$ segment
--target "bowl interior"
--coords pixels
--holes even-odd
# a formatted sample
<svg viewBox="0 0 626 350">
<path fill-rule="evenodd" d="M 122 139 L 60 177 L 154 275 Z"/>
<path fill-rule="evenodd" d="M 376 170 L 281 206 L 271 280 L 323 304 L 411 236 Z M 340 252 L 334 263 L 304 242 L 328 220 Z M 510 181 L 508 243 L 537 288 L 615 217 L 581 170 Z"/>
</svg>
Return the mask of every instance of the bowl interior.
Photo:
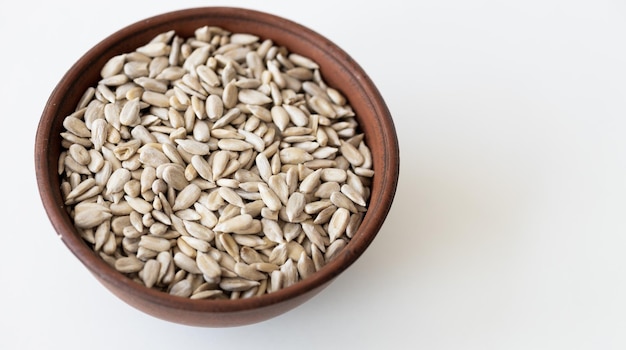
<svg viewBox="0 0 626 350">
<path fill-rule="evenodd" d="M 383 100 L 373 83 L 361 68 L 347 53 L 319 34 L 292 21 L 269 14 L 246 9 L 223 7 L 208 7 L 175 11 L 143 20 L 120 30 L 93 47 L 70 68 L 52 93 L 42 114 L 36 137 L 35 159 L 39 191 L 49 219 L 66 246 L 108 289 L 133 306 L 160 318 L 187 324 L 216 326 L 252 323 L 277 315 L 301 303 L 322 289 L 356 260 L 365 250 L 377 234 L 390 209 L 397 185 L 399 166 L 399 150 L 393 121 Z M 113 56 L 134 50 L 159 34 L 173 29 L 182 37 L 191 37 L 196 29 L 205 25 L 220 26 L 232 32 L 252 33 L 284 46 L 290 51 L 307 56 L 319 63 L 322 76 L 327 83 L 344 94 L 353 108 L 372 153 L 375 175 L 372 181 L 368 210 L 359 229 L 340 256 L 309 278 L 282 290 L 259 297 L 242 300 L 187 300 L 141 286 L 111 268 L 80 238 L 64 208 L 57 169 L 61 146 L 62 121 L 65 117 L 73 112 L 84 91 L 98 81 L 101 67 Z M 218 316 L 205 316 L 208 311 Z"/>
</svg>

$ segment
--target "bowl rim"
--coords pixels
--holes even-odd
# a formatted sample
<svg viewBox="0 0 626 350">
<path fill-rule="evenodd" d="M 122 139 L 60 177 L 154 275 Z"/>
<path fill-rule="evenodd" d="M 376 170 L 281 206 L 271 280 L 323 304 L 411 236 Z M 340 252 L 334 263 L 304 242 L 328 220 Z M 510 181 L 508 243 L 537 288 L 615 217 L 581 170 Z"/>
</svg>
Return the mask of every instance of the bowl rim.
<svg viewBox="0 0 626 350">
<path fill-rule="evenodd" d="M 293 21 L 267 12 L 237 7 L 207 6 L 182 9 L 158 14 L 125 26 L 103 39 L 80 57 L 62 77 L 52 92 L 43 110 L 35 138 L 35 156 L 36 178 L 40 196 L 47 215 L 56 232 L 63 242 L 90 272 L 115 287 L 129 292 L 136 297 L 140 296 L 155 304 L 166 304 L 173 308 L 198 312 L 214 312 L 229 313 L 267 307 L 302 295 L 327 284 L 353 264 L 364 252 L 378 233 L 390 209 L 396 190 L 399 174 L 399 146 L 392 117 L 379 91 L 365 72 L 345 51 L 325 37 L 311 29 Z M 58 167 L 48 155 L 52 141 L 51 131 L 54 118 L 63 118 L 57 114 L 65 86 L 78 77 L 86 70 L 93 57 L 104 54 L 113 46 L 128 37 L 165 23 L 173 23 L 189 17 L 206 17 L 207 14 L 234 17 L 240 20 L 264 23 L 269 20 L 283 30 L 306 39 L 308 43 L 330 55 L 335 55 L 344 59 L 337 61 L 344 70 L 351 71 L 358 79 L 362 90 L 377 101 L 370 101 L 371 107 L 377 109 L 376 113 L 380 118 L 379 132 L 384 142 L 387 154 L 383 166 L 391 174 L 380 179 L 381 190 L 376 209 L 368 208 L 358 232 L 339 256 L 308 278 L 286 288 L 249 299 L 201 299 L 197 300 L 173 296 L 161 291 L 143 286 L 118 272 L 98 256 L 75 232 L 61 200 L 60 192 L 51 186 L 49 180 L 52 176 L 59 176 L 52 171 Z M 375 212 L 379 217 L 370 220 L 369 212 Z"/>
</svg>

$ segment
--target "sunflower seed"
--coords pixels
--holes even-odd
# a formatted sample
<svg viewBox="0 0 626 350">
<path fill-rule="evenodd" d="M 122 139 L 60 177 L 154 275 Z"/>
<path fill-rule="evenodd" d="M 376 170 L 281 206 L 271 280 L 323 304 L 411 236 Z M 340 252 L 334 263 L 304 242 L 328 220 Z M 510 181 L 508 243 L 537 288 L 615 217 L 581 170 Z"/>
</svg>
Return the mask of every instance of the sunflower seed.
<svg viewBox="0 0 626 350">
<path fill-rule="evenodd" d="M 268 208 L 271 210 L 277 211 L 281 209 L 282 204 L 278 196 L 274 192 L 267 184 L 263 183 L 258 183 L 258 187 L 261 198 Z"/>
<path fill-rule="evenodd" d="M 65 197 L 66 201 L 73 199 L 83 194 L 93 187 L 96 186 L 96 180 L 93 178 L 88 178 L 83 181 L 77 186 L 72 189 Z"/>
<path fill-rule="evenodd" d="M 276 105 L 272 107 L 270 111 L 273 123 L 280 129 L 278 130 L 284 131 L 287 127 L 290 121 L 290 117 L 287 111 L 281 106 Z"/>
<path fill-rule="evenodd" d="M 199 223 L 193 221 L 183 220 L 183 224 L 187 232 L 193 237 L 202 240 L 206 242 L 210 242 L 214 240 L 215 235 L 213 231 L 207 227 Z"/>
<path fill-rule="evenodd" d="M 330 220 L 328 227 L 328 231 L 329 237 L 331 242 L 333 242 L 339 237 L 344 234 L 350 218 L 350 213 L 347 209 L 343 208 L 338 208 L 333 214 Z"/>
<path fill-rule="evenodd" d="M 310 257 L 304 252 L 302 252 L 299 259 L 297 261 L 297 268 L 299 277 L 304 280 L 312 275 L 316 270 L 314 263 L 311 257 Z"/>
<path fill-rule="evenodd" d="M 196 264 L 195 260 L 186 255 L 181 252 L 177 252 L 173 258 L 173 262 L 181 269 L 193 274 L 200 274 L 202 273 Z"/>
<path fill-rule="evenodd" d="M 242 214 L 226 220 L 217 224 L 214 228 L 214 231 L 229 233 L 238 233 L 244 231 L 251 225 L 253 221 L 253 217 L 248 214 Z"/>
<path fill-rule="evenodd" d="M 90 243 L 94 244 L 94 251 L 100 251 L 104 245 L 109 239 L 111 232 L 111 225 L 110 221 L 104 221 L 102 224 L 98 225 L 95 231 L 93 231 L 93 239 Z"/>
<path fill-rule="evenodd" d="M 140 105 L 140 99 L 136 98 L 125 103 L 121 110 L 119 118 L 121 124 L 128 126 L 134 126 L 140 123 L 140 117 L 139 113 L 141 108 Z"/>
<path fill-rule="evenodd" d="M 170 294 L 181 297 L 186 298 L 190 297 L 193 291 L 191 284 L 192 283 L 188 280 L 184 279 L 177 282 L 172 285 L 169 291 L 169 295 Z"/>
<path fill-rule="evenodd" d="M 233 292 L 240 291 L 244 291 L 256 286 L 260 286 L 260 282 L 256 281 L 252 281 L 247 279 L 241 278 L 223 278 L 219 284 L 220 288 L 221 288 L 227 291 Z"/>
<path fill-rule="evenodd" d="M 322 199 L 329 199 L 332 194 L 332 193 L 340 191 L 341 188 L 338 182 L 325 182 L 319 185 L 315 192 L 314 191 L 314 196 L 319 198 Z"/>
<path fill-rule="evenodd" d="M 311 258 L 314 264 L 316 272 L 317 271 L 319 271 L 326 263 L 323 252 L 315 245 L 311 245 Z"/>
<path fill-rule="evenodd" d="M 279 269 L 272 271 L 270 275 L 270 282 L 269 293 L 274 292 L 279 290 L 282 289 L 283 285 L 283 275 Z"/>
<path fill-rule="evenodd" d="M 197 253 L 203 252 L 207 252 L 211 247 L 210 243 L 204 240 L 195 237 L 189 236 L 181 236 L 180 239 L 184 241 L 189 246 L 197 251 Z"/>
<path fill-rule="evenodd" d="M 267 275 L 259 271 L 255 268 L 242 262 L 237 262 L 235 265 L 235 273 L 241 277 L 250 280 L 255 281 L 259 281 L 267 278 Z"/>
<path fill-rule="evenodd" d="M 189 183 L 185 176 L 184 171 L 181 167 L 172 165 L 166 165 L 163 170 L 160 177 L 170 186 L 176 190 L 181 191 L 187 187 Z"/>
<path fill-rule="evenodd" d="M 241 197 L 232 189 L 228 187 L 223 187 L 223 186 L 218 188 L 221 197 L 227 202 L 231 204 L 235 205 L 239 207 L 244 207 L 244 203 Z"/>
<path fill-rule="evenodd" d="M 185 151 L 193 155 L 208 155 L 210 152 L 210 148 L 209 144 L 200 142 L 193 139 L 176 139 L 175 142 Z"/>
<path fill-rule="evenodd" d="M 355 174 L 358 175 L 365 177 L 370 177 L 374 176 L 374 172 L 372 169 L 368 169 L 360 167 L 358 167 L 354 169 Z"/>
<path fill-rule="evenodd" d="M 196 263 L 199 269 L 203 275 L 207 277 L 211 280 L 216 280 L 220 278 L 221 274 L 221 268 L 219 264 L 211 255 L 200 252 L 196 257 Z"/>
<path fill-rule="evenodd" d="M 317 63 L 309 58 L 299 54 L 294 53 L 290 53 L 288 57 L 290 61 L 299 66 L 310 69 L 319 69 L 319 67 Z"/>
<path fill-rule="evenodd" d="M 319 212 L 315 218 L 314 221 L 315 224 L 324 224 L 328 222 L 336 211 L 337 207 L 333 205 L 330 205 Z"/>
<path fill-rule="evenodd" d="M 339 147 L 342 154 L 354 167 L 358 167 L 362 165 L 364 161 L 364 157 L 363 156 L 356 147 L 349 143 L 344 141 L 340 141 L 340 147 Z"/>
<path fill-rule="evenodd" d="M 279 153 L 280 155 L 280 159 L 283 164 L 300 164 L 308 161 L 313 160 L 313 156 L 304 150 L 300 148 L 294 147 L 286 147 L 288 148 L 281 149 Z"/>
<path fill-rule="evenodd" d="M 218 147 L 223 150 L 231 151 L 235 151 L 239 152 L 244 150 L 251 149 L 253 146 L 249 143 L 243 140 L 233 139 L 220 139 L 218 142 Z"/>
<path fill-rule="evenodd" d="M 170 247 L 170 243 L 167 239 L 146 235 L 140 236 L 139 246 L 158 252 L 167 251 Z"/>
<path fill-rule="evenodd" d="M 144 264 L 143 262 L 139 260 L 136 256 L 130 256 L 126 257 L 121 257 L 115 261 L 115 269 L 121 272 L 126 273 L 138 272 L 143 268 Z"/>
<path fill-rule="evenodd" d="M 345 184 L 341 186 L 341 192 L 353 202 L 358 205 L 365 207 L 367 205 L 364 198 L 361 194 L 361 193 L 356 190 L 351 186 L 349 184 Z"/>
<path fill-rule="evenodd" d="M 140 276 L 143 282 L 146 287 L 151 288 L 157 283 L 159 275 L 160 267 L 161 264 L 155 259 L 149 259 L 144 265 L 143 269 L 140 272 Z"/>
<path fill-rule="evenodd" d="M 238 94 L 238 98 L 241 103 L 253 105 L 263 105 L 272 102 L 271 98 L 259 91 L 251 89 L 241 89 Z"/>
<path fill-rule="evenodd" d="M 286 104 L 283 104 L 283 108 L 288 114 L 292 123 L 297 126 L 302 127 L 307 125 L 309 121 L 309 119 L 306 113 L 301 109 L 295 106 Z"/>
<path fill-rule="evenodd" d="M 73 217 L 75 225 L 80 228 L 91 228 L 95 227 L 99 225 L 106 220 L 110 219 L 112 216 L 110 209 L 102 205 L 95 203 L 85 203 L 81 202 L 75 206 L 74 211 L 74 217 Z"/>
<path fill-rule="evenodd" d="M 188 208 L 196 202 L 200 196 L 201 192 L 202 192 L 200 188 L 195 184 L 191 183 L 181 190 L 176 198 L 172 207 L 172 210 L 176 211 Z"/>
<path fill-rule="evenodd" d="M 195 293 L 194 291 L 190 297 L 190 299 L 217 299 L 222 296 L 223 296 L 223 291 L 219 290 L 215 289 L 217 290 L 206 290 Z"/>
<path fill-rule="evenodd" d="M 303 193 L 298 192 L 294 192 L 290 196 L 286 206 L 286 213 L 289 220 L 293 222 L 303 211 L 306 204 L 306 199 Z"/>
<path fill-rule="evenodd" d="M 198 65 L 196 69 L 196 72 L 198 76 L 202 81 L 210 86 L 215 87 L 220 85 L 220 80 L 214 70 L 205 65 Z"/>
<path fill-rule="evenodd" d="M 287 243 L 280 243 L 273 248 L 269 256 L 269 262 L 280 266 L 281 265 L 285 263 L 288 257 Z"/>
<path fill-rule="evenodd" d="M 318 96 L 314 96 L 309 99 L 308 104 L 314 112 L 326 117 L 333 119 L 337 117 L 337 114 L 333 105 L 326 99 Z"/>
<path fill-rule="evenodd" d="M 323 238 L 320 233 L 316 226 L 320 226 L 313 223 L 314 222 L 306 221 L 301 223 L 303 231 L 310 241 L 320 249 L 320 251 L 324 252 L 326 248 L 325 249 L 325 244 Z"/>
<path fill-rule="evenodd" d="M 121 54 L 116 56 L 115 56 L 108 60 L 103 67 L 100 72 L 100 76 L 103 78 L 107 78 L 115 75 L 121 72 L 124 66 L 126 58 L 126 54 Z"/>
<path fill-rule="evenodd" d="M 286 288 L 294 284 L 298 281 L 298 270 L 292 259 L 288 259 L 280 268 L 281 273 L 283 276 L 283 288 Z"/>
<path fill-rule="evenodd" d="M 340 252 L 342 252 L 345 247 L 347 244 L 346 240 L 341 239 L 337 239 L 329 245 L 324 255 L 325 262 L 329 262 L 336 258 Z"/>
<path fill-rule="evenodd" d="M 321 176 L 322 169 L 317 169 L 305 177 L 302 181 L 299 186 L 299 191 L 306 194 L 315 191 L 316 187 L 319 185 Z"/>
<path fill-rule="evenodd" d="M 329 198 L 332 203 L 338 207 L 348 209 L 350 212 L 354 213 L 358 212 L 353 202 L 344 194 L 340 192 L 335 192 L 331 194 L 330 198 Z"/>
<path fill-rule="evenodd" d="M 281 228 L 277 221 L 264 218 L 260 220 L 263 227 L 263 233 L 270 241 L 278 243 L 283 243 L 284 241 L 283 233 Z"/>
<path fill-rule="evenodd" d="M 338 168 L 323 168 L 321 175 L 321 180 L 325 182 L 331 182 L 342 183 L 346 181 L 347 177 L 346 171 L 342 169 Z"/>
</svg>

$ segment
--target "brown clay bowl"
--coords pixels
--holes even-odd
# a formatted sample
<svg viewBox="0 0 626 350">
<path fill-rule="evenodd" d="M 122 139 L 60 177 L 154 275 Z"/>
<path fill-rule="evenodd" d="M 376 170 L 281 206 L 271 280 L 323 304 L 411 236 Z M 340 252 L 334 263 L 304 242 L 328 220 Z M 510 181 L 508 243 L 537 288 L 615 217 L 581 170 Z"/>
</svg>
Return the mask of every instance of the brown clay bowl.
<svg viewBox="0 0 626 350">
<path fill-rule="evenodd" d="M 397 137 L 392 118 L 384 101 L 376 87 L 364 71 L 347 53 L 330 41 L 310 29 L 286 19 L 269 14 L 241 8 L 207 7 L 187 9 L 158 15 L 125 27 L 103 40 L 87 52 L 67 71 L 51 94 L 40 119 L 34 147 L 37 183 L 42 202 L 52 225 L 66 246 L 97 280 L 123 301 L 135 308 L 155 317 L 172 322 L 195 326 L 220 327 L 246 325 L 266 320 L 291 310 L 318 294 L 361 256 L 378 233 L 389 211 L 395 194 L 399 173 L 399 151 Z M 300 53 L 318 62 L 325 81 L 345 95 L 355 111 L 366 141 L 371 150 L 375 175 L 372 181 L 368 210 L 357 232 L 340 255 L 310 277 L 289 287 L 266 295 L 241 300 L 194 300 L 173 296 L 138 284 L 109 266 L 82 240 L 65 210 L 61 195 L 57 164 L 61 149 L 62 120 L 73 111 L 85 89 L 98 81 L 101 68 L 108 59 L 119 54 L 132 51 L 160 33 L 174 29 L 180 36 L 191 36 L 194 30 L 205 25 L 220 26 L 233 32 L 248 32 L 273 41 L 288 48 L 290 52 Z"/>
</svg>

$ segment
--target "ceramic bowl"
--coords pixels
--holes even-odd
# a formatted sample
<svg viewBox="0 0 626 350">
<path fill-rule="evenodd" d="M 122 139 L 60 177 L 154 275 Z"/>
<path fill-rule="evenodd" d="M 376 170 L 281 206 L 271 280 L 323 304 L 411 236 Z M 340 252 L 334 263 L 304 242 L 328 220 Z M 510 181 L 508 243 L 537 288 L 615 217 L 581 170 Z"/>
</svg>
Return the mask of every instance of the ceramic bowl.
<svg viewBox="0 0 626 350">
<path fill-rule="evenodd" d="M 67 71 L 51 94 L 41 116 L 36 136 L 35 148 L 36 178 L 41 199 L 53 228 L 69 251 L 87 268 L 100 283 L 122 300 L 133 307 L 155 317 L 172 322 L 193 326 L 222 327 L 245 325 L 263 321 L 284 313 L 300 305 L 320 292 L 355 262 L 366 250 L 381 228 L 392 205 L 399 175 L 399 151 L 396 133 L 391 115 L 379 91 L 365 72 L 346 52 L 329 40 L 312 30 L 290 20 L 267 13 L 241 8 L 217 7 L 187 9 L 161 14 L 130 25 L 110 35 L 87 52 Z M 160 33 L 173 30 L 182 37 L 192 36 L 195 29 L 206 25 L 218 26 L 232 32 L 251 33 L 263 38 L 268 38 L 292 52 L 307 56 L 318 63 L 324 80 L 343 94 L 352 106 L 372 155 L 375 174 L 372 180 L 368 209 L 358 230 L 340 255 L 311 276 L 291 286 L 272 293 L 246 299 L 227 300 L 195 300 L 175 296 L 143 286 L 118 272 L 97 255 L 79 235 L 64 207 L 57 168 L 61 149 L 61 136 L 63 119 L 73 112 L 84 91 L 99 81 L 101 68 L 113 56 L 133 51 Z"/>
</svg>

